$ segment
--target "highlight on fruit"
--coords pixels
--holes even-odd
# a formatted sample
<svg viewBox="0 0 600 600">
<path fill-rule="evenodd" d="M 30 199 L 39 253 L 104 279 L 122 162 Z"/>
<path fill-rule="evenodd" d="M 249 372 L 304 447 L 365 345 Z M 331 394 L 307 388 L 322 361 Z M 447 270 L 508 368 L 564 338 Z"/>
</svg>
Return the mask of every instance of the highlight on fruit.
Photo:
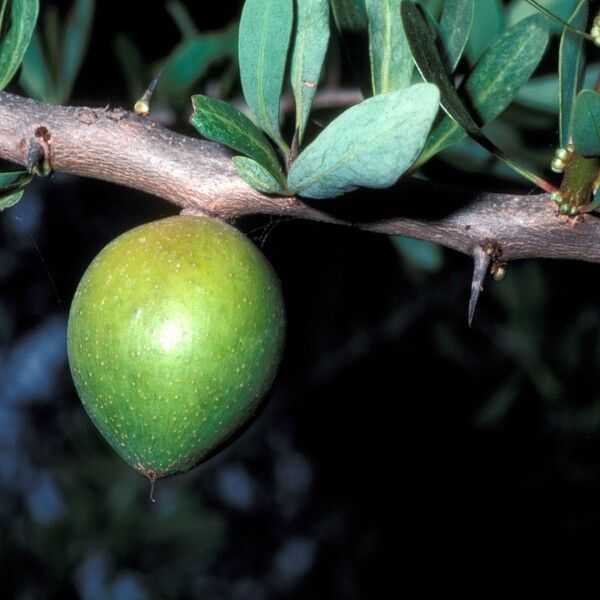
<svg viewBox="0 0 600 600">
<path fill-rule="evenodd" d="M 151 480 L 185 471 L 210 457 L 251 419 L 274 380 L 283 349 L 285 324 L 283 299 L 277 276 L 260 250 L 238 230 L 222 222 L 202 217 L 177 216 L 142 225 L 118 237 L 104 248 L 87 269 L 74 296 L 68 323 L 68 358 L 74 382 L 85 409 L 108 443 L 132 466 Z"/>
</svg>

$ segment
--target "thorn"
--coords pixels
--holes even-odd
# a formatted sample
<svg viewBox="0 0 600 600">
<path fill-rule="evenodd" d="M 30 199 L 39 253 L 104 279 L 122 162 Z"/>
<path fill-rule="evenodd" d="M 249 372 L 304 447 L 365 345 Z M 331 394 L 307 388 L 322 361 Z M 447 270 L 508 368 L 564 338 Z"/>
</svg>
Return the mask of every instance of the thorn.
<svg viewBox="0 0 600 600">
<path fill-rule="evenodd" d="M 468 313 L 468 325 L 471 327 L 476 307 L 480 294 L 483 289 L 483 284 L 489 266 L 491 261 L 491 256 L 487 255 L 481 247 L 477 246 L 473 251 L 474 267 Z"/>
<path fill-rule="evenodd" d="M 141 98 L 137 101 L 134 107 L 135 113 L 141 116 L 148 116 L 150 109 L 150 102 L 160 78 L 162 73 L 162 68 L 158 73 L 152 80 L 145 91 Z"/>
</svg>

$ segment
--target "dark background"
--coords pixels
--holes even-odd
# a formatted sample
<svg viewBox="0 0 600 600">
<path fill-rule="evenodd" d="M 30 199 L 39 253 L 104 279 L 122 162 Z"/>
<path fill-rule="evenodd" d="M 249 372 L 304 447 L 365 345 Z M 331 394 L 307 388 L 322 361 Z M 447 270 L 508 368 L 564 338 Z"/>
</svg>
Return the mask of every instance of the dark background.
<svg viewBox="0 0 600 600">
<path fill-rule="evenodd" d="M 283 366 L 267 406 L 241 438 L 212 460 L 185 475 L 158 482 L 155 505 L 149 501 L 147 481 L 124 464 L 94 429 L 77 398 L 66 364 L 65 336 L 68 308 L 76 285 L 87 265 L 107 242 L 133 226 L 175 213 L 175 208 L 157 199 L 114 185 L 60 175 L 33 183 L 20 204 L 0 216 L 0 583 L 3 598 L 187 598 L 249 600 L 319 598 L 354 600 L 387 597 L 418 582 L 427 589 L 432 573 L 468 581 L 472 570 L 505 580 L 516 572 L 517 564 L 550 549 L 559 551 L 597 539 L 600 532 L 600 411 L 597 369 L 600 357 L 599 316 L 593 283 L 599 272 L 595 265 L 540 262 L 511 263 L 505 282 L 488 281 L 471 330 L 465 321 L 472 266 L 467 258 L 447 251 L 432 263 L 416 261 L 388 238 L 319 224 L 256 218 L 239 224 L 263 250 L 281 278 L 287 304 L 288 338 Z M 75 91 L 73 103 L 127 105 L 127 87 L 115 58 L 114 39 L 118 32 L 128 32 L 149 62 L 167 55 L 179 38 L 161 3 L 104 2 L 98 4 L 90 52 Z M 218 11 L 190 1 L 189 7 L 201 30 L 222 27 L 238 14 L 239 2 L 222 2 Z M 466 176 L 435 163 L 429 171 L 458 182 Z M 481 177 L 475 180 L 486 188 L 515 187 Z M 444 198 L 409 198 L 409 202 L 443 202 Z"/>
</svg>

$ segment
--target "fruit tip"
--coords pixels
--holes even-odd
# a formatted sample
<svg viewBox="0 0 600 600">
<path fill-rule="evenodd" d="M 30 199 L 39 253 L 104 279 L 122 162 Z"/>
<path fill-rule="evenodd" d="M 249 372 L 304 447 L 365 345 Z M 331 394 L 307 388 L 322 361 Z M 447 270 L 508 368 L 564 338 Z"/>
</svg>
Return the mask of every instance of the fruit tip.
<svg viewBox="0 0 600 600">
<path fill-rule="evenodd" d="M 147 475 L 150 481 L 150 496 L 149 496 L 152 503 L 156 503 L 155 495 L 155 491 L 156 475 L 153 473 Z"/>
</svg>

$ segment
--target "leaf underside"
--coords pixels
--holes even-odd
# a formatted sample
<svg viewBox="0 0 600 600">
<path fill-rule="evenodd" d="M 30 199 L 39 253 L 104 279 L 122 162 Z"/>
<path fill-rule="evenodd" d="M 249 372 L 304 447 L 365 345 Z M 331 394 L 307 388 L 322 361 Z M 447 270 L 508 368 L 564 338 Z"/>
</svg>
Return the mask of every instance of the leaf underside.
<svg viewBox="0 0 600 600">
<path fill-rule="evenodd" d="M 338 117 L 305 149 L 291 166 L 288 177 L 288 186 L 291 192 L 310 198 L 328 198 L 337 196 L 360 187 L 382 188 L 392 186 L 413 163 L 421 151 L 438 110 L 439 93 L 436 87 L 430 84 L 418 84 L 407 89 L 374 96 L 347 110 Z"/>
<path fill-rule="evenodd" d="M 283 185 L 268 171 L 258 163 L 252 159 L 244 156 L 234 156 L 233 161 L 238 175 L 245 181 L 254 188 L 262 192 L 270 194 L 285 194 L 286 191 Z"/>
</svg>

